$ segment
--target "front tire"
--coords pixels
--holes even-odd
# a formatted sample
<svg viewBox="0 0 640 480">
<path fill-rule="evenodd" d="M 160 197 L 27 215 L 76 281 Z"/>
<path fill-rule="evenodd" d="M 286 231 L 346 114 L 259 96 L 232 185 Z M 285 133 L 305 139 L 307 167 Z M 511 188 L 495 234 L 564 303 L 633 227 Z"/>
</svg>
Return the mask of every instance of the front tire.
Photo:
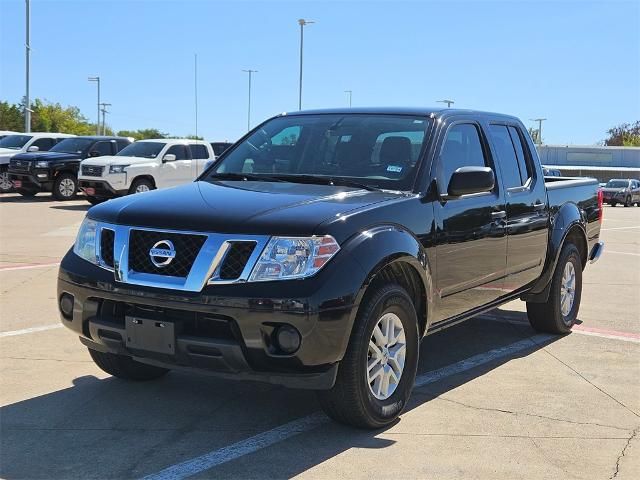
<svg viewBox="0 0 640 480">
<path fill-rule="evenodd" d="M 549 297 L 547 303 L 539 303 L 527 302 L 527 313 L 531 325 L 536 331 L 558 334 L 565 334 L 569 333 L 576 320 L 581 299 L 582 281 L 582 261 L 577 247 L 571 243 L 566 243 L 562 249 L 552 280 Z"/>
<path fill-rule="evenodd" d="M 130 188 L 129 193 L 130 194 L 143 193 L 155 189 L 155 187 L 150 180 L 143 178 L 135 180 Z"/>
<path fill-rule="evenodd" d="M 54 182 L 52 192 L 53 195 L 56 200 L 63 201 L 75 199 L 78 188 L 78 182 L 76 176 L 70 173 L 62 173 L 57 176 Z"/>
<path fill-rule="evenodd" d="M 367 294 L 359 309 L 346 353 L 339 366 L 336 382 L 332 389 L 317 392 L 320 404 L 327 415 L 338 422 L 361 428 L 373 429 L 383 427 L 395 421 L 407 404 L 413 387 L 418 363 L 419 349 L 419 337 L 416 311 L 410 297 L 402 287 L 392 284 L 376 287 Z"/>
<path fill-rule="evenodd" d="M 6 166 L 2 166 L 0 169 L 0 193 L 9 193 L 13 191 L 13 185 L 9 178 L 8 170 Z"/>
<path fill-rule="evenodd" d="M 126 380 L 143 381 L 153 380 L 161 377 L 167 374 L 170 370 L 138 362 L 127 356 L 101 352 L 95 350 L 89 349 L 89 352 L 95 364 L 103 371 L 113 376 Z"/>
</svg>

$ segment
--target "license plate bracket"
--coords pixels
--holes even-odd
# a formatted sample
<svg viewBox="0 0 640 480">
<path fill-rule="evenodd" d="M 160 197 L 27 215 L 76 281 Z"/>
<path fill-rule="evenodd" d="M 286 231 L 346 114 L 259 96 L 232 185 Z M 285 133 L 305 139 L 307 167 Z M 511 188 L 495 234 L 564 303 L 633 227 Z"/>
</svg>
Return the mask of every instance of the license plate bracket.
<svg viewBox="0 0 640 480">
<path fill-rule="evenodd" d="M 175 324 L 171 322 L 131 316 L 125 316 L 126 347 L 128 348 L 147 351 L 164 354 L 175 355 Z"/>
</svg>

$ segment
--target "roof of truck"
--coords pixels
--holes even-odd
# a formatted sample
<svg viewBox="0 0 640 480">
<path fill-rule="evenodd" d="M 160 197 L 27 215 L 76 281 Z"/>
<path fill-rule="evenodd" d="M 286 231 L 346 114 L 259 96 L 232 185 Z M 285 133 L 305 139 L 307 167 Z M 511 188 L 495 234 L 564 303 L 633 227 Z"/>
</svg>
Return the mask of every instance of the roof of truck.
<svg viewBox="0 0 640 480">
<path fill-rule="evenodd" d="M 285 115 L 299 115 L 322 114 L 374 114 L 397 115 L 430 116 L 442 117 L 452 115 L 476 115 L 498 117 L 502 117 L 514 119 L 514 116 L 500 113 L 473 110 L 432 107 L 365 107 L 363 108 L 338 108 L 326 109 L 306 110 L 282 113 Z"/>
</svg>

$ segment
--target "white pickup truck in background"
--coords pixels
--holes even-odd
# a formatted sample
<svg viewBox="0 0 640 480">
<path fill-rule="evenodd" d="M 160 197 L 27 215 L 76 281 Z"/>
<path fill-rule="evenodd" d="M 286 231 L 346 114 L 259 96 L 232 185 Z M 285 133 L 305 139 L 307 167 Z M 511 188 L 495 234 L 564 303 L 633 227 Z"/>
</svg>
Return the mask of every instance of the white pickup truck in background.
<svg viewBox="0 0 640 480">
<path fill-rule="evenodd" d="M 90 203 L 95 204 L 114 197 L 174 186 L 190 182 L 203 172 L 207 161 L 214 158 L 214 153 L 210 143 L 204 141 L 181 139 L 151 139 L 138 141 L 126 147 L 114 156 L 105 156 L 87 159 L 81 162 L 79 174 L 79 185 Z"/>
<path fill-rule="evenodd" d="M 8 172 L 8 166 L 11 158 L 15 155 L 20 153 L 42 151 L 47 151 L 62 139 L 75 136 L 76 135 L 46 132 L 14 133 L 7 132 L 8 134 L 0 138 L 0 193 L 6 193 L 12 190 L 13 186 L 9 179 Z"/>
</svg>

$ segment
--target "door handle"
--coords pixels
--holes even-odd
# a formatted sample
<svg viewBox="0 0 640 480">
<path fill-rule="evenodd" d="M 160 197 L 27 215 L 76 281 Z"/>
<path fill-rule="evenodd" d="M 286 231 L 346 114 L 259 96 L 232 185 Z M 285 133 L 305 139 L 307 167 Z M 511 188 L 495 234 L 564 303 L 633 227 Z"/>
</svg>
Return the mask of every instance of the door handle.
<svg viewBox="0 0 640 480">
<path fill-rule="evenodd" d="M 504 211 L 497 211 L 491 212 L 491 218 L 494 220 L 503 219 L 507 217 L 506 211 L 502 210 Z"/>
<path fill-rule="evenodd" d="M 546 206 L 546 204 L 544 203 L 536 203 L 532 205 L 535 211 L 545 210 L 544 209 Z"/>
</svg>

